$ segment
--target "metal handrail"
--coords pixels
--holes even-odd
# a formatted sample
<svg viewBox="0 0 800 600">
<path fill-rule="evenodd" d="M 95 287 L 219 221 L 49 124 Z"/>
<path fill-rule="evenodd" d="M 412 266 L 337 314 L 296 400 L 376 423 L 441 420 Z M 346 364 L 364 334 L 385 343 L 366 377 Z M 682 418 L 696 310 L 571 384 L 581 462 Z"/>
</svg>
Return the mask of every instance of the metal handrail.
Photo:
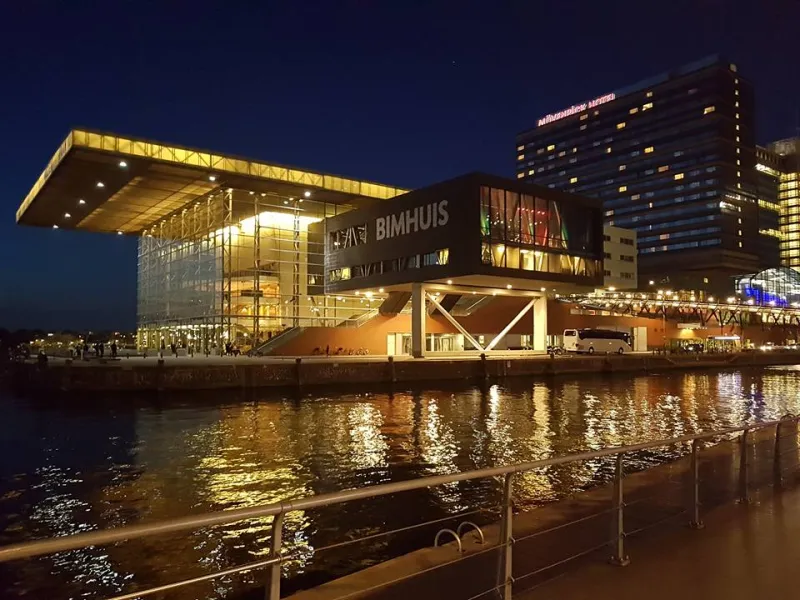
<svg viewBox="0 0 800 600">
<path fill-rule="evenodd" d="M 735 427 L 624 446 L 614 447 L 601 450 L 574 454 L 505 466 L 474 470 L 446 475 L 433 476 L 354 489 L 283 501 L 260 506 L 213 512 L 150 523 L 59 537 L 53 539 L 33 541 L 0 547 L 0 563 L 87 547 L 107 544 L 150 536 L 192 530 L 250 519 L 274 516 L 293 511 L 303 511 L 356 500 L 373 498 L 395 493 L 415 490 L 469 480 L 511 475 L 517 473 L 547 467 L 635 452 L 643 450 L 746 432 L 775 426 L 788 419 L 755 423 L 741 427 Z M 797 421 L 800 417 L 793 416 L 789 419 Z"/>
</svg>

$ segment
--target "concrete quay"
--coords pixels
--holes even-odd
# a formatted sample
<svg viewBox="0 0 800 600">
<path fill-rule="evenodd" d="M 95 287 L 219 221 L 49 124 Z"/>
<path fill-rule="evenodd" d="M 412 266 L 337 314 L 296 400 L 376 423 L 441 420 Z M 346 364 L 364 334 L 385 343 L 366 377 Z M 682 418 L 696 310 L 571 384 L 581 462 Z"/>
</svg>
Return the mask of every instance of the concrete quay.
<svg viewBox="0 0 800 600">
<path fill-rule="evenodd" d="M 502 353 L 471 357 L 440 356 L 435 358 L 415 359 L 407 357 L 364 356 L 298 357 L 164 357 L 136 357 L 85 361 L 51 360 L 44 366 L 31 361 L 14 365 L 12 382 L 25 391 L 116 391 L 181 390 L 324 386 L 340 384 L 383 384 L 454 380 L 476 382 L 513 377 L 554 377 L 587 374 L 639 373 L 658 372 L 678 369 L 723 368 L 800 364 L 800 352 L 748 352 L 728 354 L 666 355 L 646 353 L 602 356 L 557 356 Z"/>
</svg>

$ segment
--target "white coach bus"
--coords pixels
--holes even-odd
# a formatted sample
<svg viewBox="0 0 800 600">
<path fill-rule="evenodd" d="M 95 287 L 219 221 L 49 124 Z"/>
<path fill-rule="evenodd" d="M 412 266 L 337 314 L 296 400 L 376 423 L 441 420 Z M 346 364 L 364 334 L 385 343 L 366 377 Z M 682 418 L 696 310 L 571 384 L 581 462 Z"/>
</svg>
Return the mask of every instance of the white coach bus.
<svg viewBox="0 0 800 600">
<path fill-rule="evenodd" d="M 563 334 L 563 343 L 565 351 L 571 352 L 592 354 L 596 352 L 624 354 L 632 351 L 630 334 L 618 331 L 598 329 L 566 329 Z"/>
</svg>

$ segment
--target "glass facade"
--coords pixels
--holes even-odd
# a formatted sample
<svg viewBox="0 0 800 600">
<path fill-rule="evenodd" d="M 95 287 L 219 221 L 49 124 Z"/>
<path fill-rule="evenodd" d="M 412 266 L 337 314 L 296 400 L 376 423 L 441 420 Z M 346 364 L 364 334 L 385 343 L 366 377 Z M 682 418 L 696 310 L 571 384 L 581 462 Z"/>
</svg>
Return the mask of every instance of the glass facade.
<svg viewBox="0 0 800 600">
<path fill-rule="evenodd" d="M 246 350 L 291 327 L 345 325 L 373 310 L 379 301 L 355 296 L 324 296 L 322 273 L 324 238 L 317 223 L 349 207 L 241 189 L 215 189 L 190 207 L 171 215 L 144 232 L 139 240 L 138 263 L 138 343 L 141 348 L 156 348 L 173 343 L 202 352 L 213 352 L 229 341 Z"/>
<path fill-rule="evenodd" d="M 800 187 L 800 169 L 796 172 L 788 172 L 781 174 L 779 188 L 781 247 L 780 245 L 781 263 L 786 266 L 800 268 Z"/>
<path fill-rule="evenodd" d="M 481 260 L 483 264 L 499 267 L 568 275 L 595 277 L 602 272 L 602 263 L 594 257 L 602 255 L 602 240 L 597 237 L 603 228 L 583 208 L 574 204 L 481 185 L 480 192 L 481 218 Z"/>
<path fill-rule="evenodd" d="M 788 267 L 781 267 L 765 270 L 756 274 L 743 277 L 737 281 L 737 288 L 744 297 L 752 299 L 755 304 L 763 305 L 800 307 L 800 270 Z"/>
</svg>

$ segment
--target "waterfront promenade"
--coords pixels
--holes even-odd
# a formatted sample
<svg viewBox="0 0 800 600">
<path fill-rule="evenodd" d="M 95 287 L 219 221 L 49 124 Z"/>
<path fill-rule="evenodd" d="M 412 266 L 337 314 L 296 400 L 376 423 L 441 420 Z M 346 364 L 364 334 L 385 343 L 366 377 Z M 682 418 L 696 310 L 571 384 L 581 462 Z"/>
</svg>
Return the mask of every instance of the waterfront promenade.
<svg viewBox="0 0 800 600">
<path fill-rule="evenodd" d="M 761 352 L 671 355 L 644 353 L 613 355 L 548 356 L 505 352 L 464 356 L 443 355 L 422 359 L 386 356 L 274 357 L 165 357 L 162 362 L 157 356 L 81 361 L 52 360 L 45 367 L 33 361 L 16 365 L 15 380 L 19 388 L 31 391 L 130 391 L 153 390 L 242 389 L 268 387 L 300 387 L 348 383 L 359 384 L 385 384 L 442 381 L 465 381 L 475 382 L 513 377 L 532 377 L 571 376 L 583 374 L 644 373 L 681 369 L 758 367 L 800 364 L 800 351 L 788 352 Z"/>
<path fill-rule="evenodd" d="M 632 562 L 622 569 L 599 561 L 570 572 L 535 589 L 515 596 L 525 600 L 554 600 L 566 598 L 573 600 L 612 598 L 616 600 L 664 600 L 678 598 L 685 600 L 723 598 L 730 600 L 772 599 L 794 597 L 792 578 L 800 559 L 800 489 L 795 488 L 768 497 L 750 505 L 735 504 L 720 507 L 704 516 L 705 529 L 697 531 L 688 528 L 674 529 L 639 540 L 632 539 L 628 547 Z"/>
</svg>

